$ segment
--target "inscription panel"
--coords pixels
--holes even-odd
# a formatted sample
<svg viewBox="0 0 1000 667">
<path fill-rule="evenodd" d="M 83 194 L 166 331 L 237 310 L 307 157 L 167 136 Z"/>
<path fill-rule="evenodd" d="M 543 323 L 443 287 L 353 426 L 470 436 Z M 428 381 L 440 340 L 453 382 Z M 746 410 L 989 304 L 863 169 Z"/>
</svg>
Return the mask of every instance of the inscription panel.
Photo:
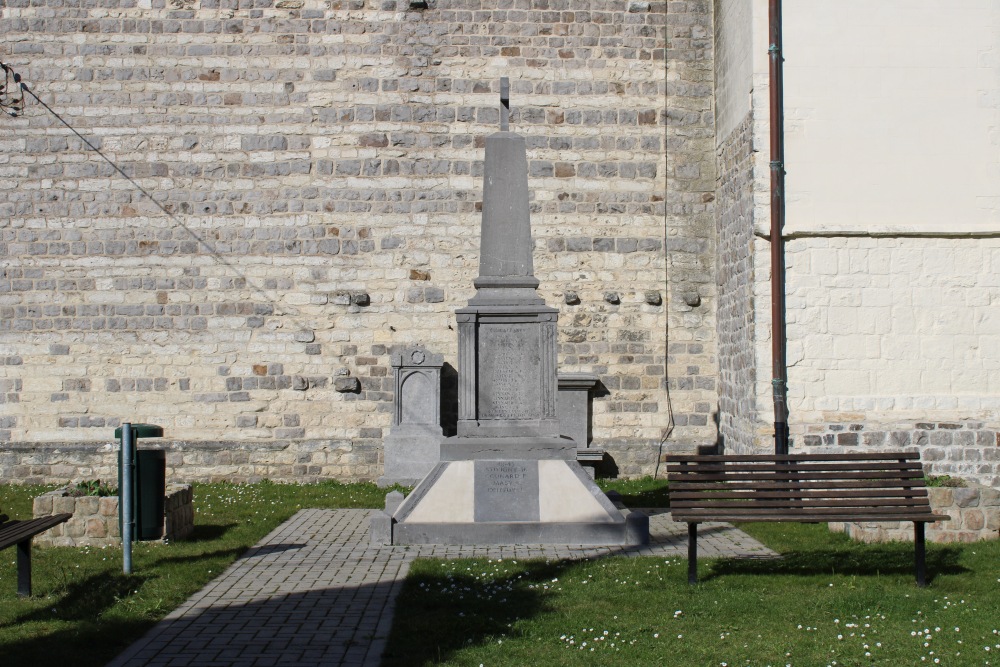
<svg viewBox="0 0 1000 667">
<path fill-rule="evenodd" d="M 479 394 L 478 415 L 480 419 L 498 419 L 517 420 L 540 419 L 542 415 L 540 381 L 541 363 L 539 325 L 527 323 L 481 324 L 479 331 L 477 356 L 478 362 L 477 369 Z"/>
<path fill-rule="evenodd" d="M 537 461 L 511 461 L 475 460 L 474 465 L 474 518 L 475 522 L 486 521 L 539 521 L 539 474 Z"/>
<path fill-rule="evenodd" d="M 405 374 L 402 380 L 399 395 L 399 424 L 438 424 L 439 407 L 436 405 L 437 397 L 435 390 L 427 373 L 420 371 L 413 371 Z"/>
</svg>

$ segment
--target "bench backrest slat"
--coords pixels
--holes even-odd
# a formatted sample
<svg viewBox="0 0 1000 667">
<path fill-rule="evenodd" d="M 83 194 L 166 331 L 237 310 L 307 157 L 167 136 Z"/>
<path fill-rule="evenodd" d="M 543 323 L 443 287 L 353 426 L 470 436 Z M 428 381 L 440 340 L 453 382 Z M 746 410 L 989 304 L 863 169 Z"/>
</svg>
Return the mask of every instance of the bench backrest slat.
<svg viewBox="0 0 1000 667">
<path fill-rule="evenodd" d="M 856 517 L 860 520 L 877 516 L 884 516 L 888 517 L 896 515 L 905 516 L 927 515 L 924 511 L 905 507 L 873 508 L 803 508 L 789 507 L 775 508 L 761 507 L 754 503 L 742 508 L 695 508 L 688 510 L 684 510 L 684 520 L 699 516 L 716 520 L 720 517 L 742 517 L 790 514 L 809 516 L 842 515 L 850 515 Z"/>
<path fill-rule="evenodd" d="M 850 473 L 867 471 L 893 473 L 901 471 L 915 471 L 922 472 L 922 468 L 919 463 L 890 461 L 881 463 L 867 462 L 854 464 L 850 463 L 788 463 L 784 462 L 770 463 L 736 463 L 732 464 L 716 463 L 702 463 L 698 464 L 684 463 L 669 466 L 672 472 L 679 473 L 696 470 L 705 473 L 713 472 L 748 473 L 756 474 L 763 473 L 779 473 L 784 471 L 801 474 L 815 472 L 841 472 Z"/>
<path fill-rule="evenodd" d="M 666 457 L 667 462 L 687 462 L 708 463 L 717 462 L 726 463 L 731 462 L 738 463 L 742 462 L 817 461 L 861 461 L 882 460 L 886 461 L 919 460 L 919 452 L 880 452 L 876 453 L 867 452 L 865 453 L 833 454 L 798 454 L 776 455 L 709 455 L 671 454 Z"/>
<path fill-rule="evenodd" d="M 667 481 L 673 483 L 692 481 L 700 481 L 737 482 L 742 481 L 762 483 L 794 483 L 798 481 L 826 481 L 831 484 L 836 480 L 851 481 L 861 480 L 884 481 L 890 482 L 904 480 L 922 481 L 923 477 L 922 473 L 906 471 L 895 475 L 890 475 L 874 472 L 861 472 L 852 474 L 840 473 L 784 474 L 775 474 L 764 472 L 757 475 L 746 473 L 731 474 L 722 472 L 688 473 L 683 474 L 668 472 Z"/>
<path fill-rule="evenodd" d="M 716 516 L 763 518 L 767 520 L 779 520 L 783 517 L 803 517 L 852 516 L 861 519 L 878 516 L 932 517 L 919 456 L 916 452 L 882 452 L 856 454 L 707 456 L 673 455 L 667 457 L 671 512 L 679 520 L 707 520 Z"/>
<path fill-rule="evenodd" d="M 920 507 L 926 504 L 926 498 L 894 499 L 870 499 L 857 498 L 853 499 L 753 499 L 752 505 L 756 507 L 778 508 L 787 507 L 807 508 L 812 507 L 837 507 L 841 508 L 852 507 L 858 508 L 869 507 Z M 679 501 L 671 506 L 676 509 L 685 508 L 718 507 L 723 508 L 744 508 L 751 504 L 744 500 L 714 500 L 710 502 L 695 501 Z"/>
</svg>

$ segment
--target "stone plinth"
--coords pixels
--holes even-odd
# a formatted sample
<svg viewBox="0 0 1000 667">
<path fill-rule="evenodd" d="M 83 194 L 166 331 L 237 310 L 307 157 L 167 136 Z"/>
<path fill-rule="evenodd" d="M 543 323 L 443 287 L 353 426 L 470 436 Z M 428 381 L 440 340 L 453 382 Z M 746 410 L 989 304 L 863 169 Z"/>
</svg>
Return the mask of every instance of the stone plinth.
<svg viewBox="0 0 1000 667">
<path fill-rule="evenodd" d="M 395 513 L 392 539 L 395 544 L 621 544 L 626 542 L 626 518 L 594 484 L 577 461 L 551 459 L 531 460 L 498 460 L 478 459 L 443 462 L 403 503 Z"/>
<path fill-rule="evenodd" d="M 36 497 L 33 502 L 33 517 L 38 518 L 66 512 L 74 514 L 70 520 L 35 537 L 34 544 L 50 546 L 116 546 L 122 544 L 119 526 L 119 498 L 115 496 L 104 497 L 90 496 L 70 497 L 65 489 L 58 489 Z M 164 534 L 162 541 L 166 542 L 186 538 L 193 530 L 194 522 L 193 494 L 191 485 L 167 484 L 164 505 Z"/>
<path fill-rule="evenodd" d="M 378 486 L 389 486 L 393 484 L 414 485 L 427 475 L 440 460 L 439 450 L 443 433 L 440 423 L 440 379 L 444 356 L 431 353 L 420 347 L 412 347 L 392 355 L 394 388 L 393 423 L 390 433 L 384 440 L 384 462 L 383 475 L 378 480 Z"/>
</svg>

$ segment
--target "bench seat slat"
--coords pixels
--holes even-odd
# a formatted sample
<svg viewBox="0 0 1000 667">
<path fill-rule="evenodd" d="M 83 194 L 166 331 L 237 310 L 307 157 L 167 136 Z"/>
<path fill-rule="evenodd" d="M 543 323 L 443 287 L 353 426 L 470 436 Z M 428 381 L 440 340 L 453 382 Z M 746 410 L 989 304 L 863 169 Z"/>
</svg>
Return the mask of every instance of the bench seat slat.
<svg viewBox="0 0 1000 667">
<path fill-rule="evenodd" d="M 68 520 L 72 515 L 67 513 L 23 521 L 8 521 L 0 526 L 0 549 L 4 549 L 19 543 L 56 525 Z"/>
<path fill-rule="evenodd" d="M 827 514 L 820 516 L 810 513 L 787 512 L 783 514 L 763 514 L 755 516 L 750 515 L 713 512 L 708 515 L 683 514 L 673 520 L 690 523 L 700 523 L 717 522 L 728 523 L 744 521 L 749 522 L 778 522 L 787 521 L 801 523 L 814 523 L 864 521 L 922 521 L 930 523 L 938 521 L 948 521 L 951 517 L 939 514 L 887 515 L 877 515 L 860 517 L 856 514 Z"/>
<path fill-rule="evenodd" d="M 834 489 L 810 490 L 806 491 L 791 488 L 778 490 L 764 490 L 754 489 L 738 490 L 730 489 L 720 490 L 707 497 L 716 500 L 741 499 L 774 499 L 789 498 L 806 499 L 821 498 L 836 499 L 859 498 L 922 498 L 927 496 L 927 488 L 903 489 L 881 489 L 850 490 Z M 671 493 L 671 500 L 705 499 L 707 494 L 696 490 L 691 491 L 681 489 Z"/>
<path fill-rule="evenodd" d="M 890 484 L 880 480 L 850 480 L 837 482 L 829 481 L 815 482 L 805 481 L 783 482 L 758 482 L 751 480 L 739 482 L 720 482 L 698 483 L 686 481 L 671 483 L 671 489 L 681 489 L 693 491 L 750 490 L 754 491 L 793 489 L 847 489 L 870 490 L 896 488 L 904 490 L 925 489 L 925 484 L 922 478 L 918 480 L 901 480 L 895 484 Z"/>
<path fill-rule="evenodd" d="M 851 473 L 865 471 L 883 471 L 890 474 L 895 474 L 899 471 L 915 471 L 922 474 L 922 467 L 916 462 L 909 462 L 903 463 L 893 462 L 891 463 L 863 463 L 853 464 L 847 463 L 797 464 L 772 463 L 760 464 L 711 464 L 671 465 L 667 467 L 668 473 L 692 473 L 703 474 L 709 472 L 722 472 L 764 474 L 784 473 L 806 475 L 816 472 L 835 472 L 842 471 Z"/>
<path fill-rule="evenodd" d="M 919 460 L 919 452 L 866 452 L 862 453 L 832 454 L 797 454 L 775 455 L 714 455 L 672 454 L 665 456 L 664 460 L 669 463 L 680 462 L 713 462 L 717 463 L 738 462 L 817 461 L 837 461 L 856 460 L 860 461 L 883 460 L 889 461 L 908 460 Z"/>
<path fill-rule="evenodd" d="M 869 479 L 873 480 L 886 479 L 894 480 L 903 479 L 922 479 L 923 473 L 916 471 L 905 471 L 894 474 L 887 474 L 876 472 L 867 471 L 854 473 L 836 473 L 832 472 L 804 474 L 786 473 L 768 473 L 762 474 L 715 472 L 681 474 L 677 473 L 668 473 L 667 482 L 702 481 L 795 481 L 835 480 L 839 479 L 850 480 Z"/>
</svg>

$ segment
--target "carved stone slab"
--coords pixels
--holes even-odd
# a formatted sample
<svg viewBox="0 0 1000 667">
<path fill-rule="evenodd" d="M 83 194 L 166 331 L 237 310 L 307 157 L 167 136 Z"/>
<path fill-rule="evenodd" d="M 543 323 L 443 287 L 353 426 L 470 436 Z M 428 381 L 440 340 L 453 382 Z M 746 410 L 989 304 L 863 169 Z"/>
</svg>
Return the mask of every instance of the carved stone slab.
<svg viewBox="0 0 1000 667">
<path fill-rule="evenodd" d="M 440 425 L 440 376 L 443 363 L 443 356 L 429 352 L 421 347 L 410 347 L 392 355 L 392 363 L 395 389 L 394 398 L 393 425 L 415 424 L 424 425 Z"/>
<path fill-rule="evenodd" d="M 474 518 L 475 522 L 508 521 L 539 521 L 539 470 L 537 461 L 484 460 L 475 460 L 474 465 Z"/>
<path fill-rule="evenodd" d="M 540 355 L 539 326 L 525 323 L 484 324 L 480 326 L 478 343 L 479 419 L 503 419 L 516 420 L 541 418 L 541 403 L 539 375 Z"/>
<path fill-rule="evenodd" d="M 558 420 L 556 414 L 556 312 L 546 307 L 523 307 L 514 312 L 502 312 L 500 308 L 470 307 L 458 311 L 459 335 L 459 410 L 458 435 L 472 437 L 490 436 L 503 437 L 529 436 L 554 437 L 558 435 Z"/>
<path fill-rule="evenodd" d="M 596 385 L 599 379 L 596 375 L 584 373 L 558 373 L 558 392 L 557 413 L 560 424 L 560 433 L 573 439 L 578 448 L 589 448 L 590 414 L 590 393 Z"/>
</svg>

